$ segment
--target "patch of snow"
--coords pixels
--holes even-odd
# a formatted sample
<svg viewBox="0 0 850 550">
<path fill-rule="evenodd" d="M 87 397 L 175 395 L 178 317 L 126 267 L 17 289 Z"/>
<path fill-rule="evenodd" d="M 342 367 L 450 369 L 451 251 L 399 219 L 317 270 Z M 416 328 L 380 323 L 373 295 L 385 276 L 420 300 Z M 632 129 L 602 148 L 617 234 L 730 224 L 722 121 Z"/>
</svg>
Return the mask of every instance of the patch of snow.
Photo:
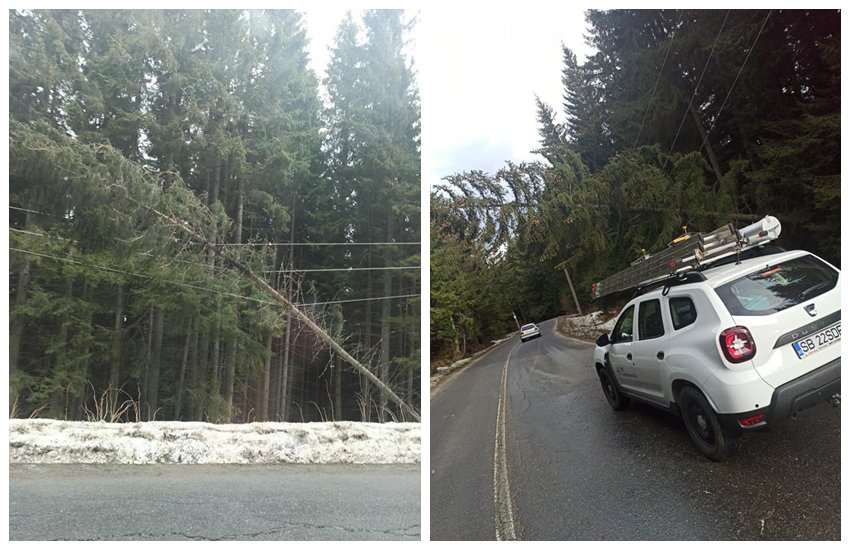
<svg viewBox="0 0 850 550">
<path fill-rule="evenodd" d="M 577 338 L 589 340 L 595 340 L 601 333 L 610 333 L 613 329 L 617 317 L 613 315 L 610 319 L 604 320 L 609 315 L 601 311 L 596 311 L 584 316 L 574 316 L 563 318 L 561 327 L 563 332 L 568 335 Z"/>
<path fill-rule="evenodd" d="M 421 458 L 421 423 L 360 423 L 356 422 L 215 424 L 196 422 L 156 422 L 134 423 L 76 422 L 42 419 L 9 419 L 9 463 L 41 463 L 186 464 L 280 464 L 285 463 L 318 464 L 336 463 L 357 464 L 419 463 Z"/>
<path fill-rule="evenodd" d="M 491 341 L 491 345 L 474 353 L 470 356 L 459 360 L 447 366 L 437 367 L 435 374 L 430 377 L 430 389 L 433 391 L 440 382 L 453 372 L 458 369 L 465 366 L 473 360 L 479 357 L 497 345 L 511 338 L 515 333 L 511 333 L 505 338 Z"/>
</svg>

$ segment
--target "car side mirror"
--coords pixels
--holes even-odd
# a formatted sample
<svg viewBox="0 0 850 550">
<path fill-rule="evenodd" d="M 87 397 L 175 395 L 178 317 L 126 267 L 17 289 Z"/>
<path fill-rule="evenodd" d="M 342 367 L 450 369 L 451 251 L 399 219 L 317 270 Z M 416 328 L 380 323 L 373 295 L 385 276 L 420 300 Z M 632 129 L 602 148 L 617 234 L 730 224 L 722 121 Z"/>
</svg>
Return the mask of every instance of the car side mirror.
<svg viewBox="0 0 850 550">
<path fill-rule="evenodd" d="M 607 333 L 603 333 L 597 338 L 596 343 L 597 346 L 602 347 L 609 345 L 610 343 L 609 335 Z"/>
</svg>

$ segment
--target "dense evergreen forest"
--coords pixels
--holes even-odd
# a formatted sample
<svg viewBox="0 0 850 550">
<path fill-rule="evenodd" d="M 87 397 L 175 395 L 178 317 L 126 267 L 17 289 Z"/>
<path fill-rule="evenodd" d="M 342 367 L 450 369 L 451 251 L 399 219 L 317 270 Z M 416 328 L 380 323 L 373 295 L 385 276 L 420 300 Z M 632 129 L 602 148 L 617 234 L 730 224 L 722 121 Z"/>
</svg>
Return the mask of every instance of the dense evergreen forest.
<svg viewBox="0 0 850 550">
<path fill-rule="evenodd" d="M 508 165 L 494 174 L 472 171 L 448 176 L 431 194 L 431 357 L 438 360 L 451 359 L 492 338 L 516 329 L 512 311 L 521 322 L 541 320 L 575 310 L 563 269 L 568 268 L 582 304 L 589 304 L 591 283 L 629 265 L 643 251 L 658 251 L 684 230 L 709 231 L 729 222 L 742 226 L 768 213 L 783 223 L 782 247 L 807 249 L 840 266 L 840 12 L 823 10 L 590 10 L 585 12 L 589 43 L 597 52 L 580 64 L 573 52 L 564 47 L 562 64 L 563 104 L 559 108 L 537 101 L 541 162 Z"/>
<path fill-rule="evenodd" d="M 338 26 L 324 82 L 309 68 L 304 15 L 291 11 L 198 10 L 184 11 L 10 11 L 10 116 L 9 231 L 10 287 L 9 383 L 11 416 L 129 421 L 176 420 L 220 422 L 347 420 L 379 421 L 414 420 L 408 411 L 420 409 L 420 106 L 413 64 L 404 45 L 412 23 L 402 11 L 379 10 L 346 17 Z M 383 392 L 248 275 L 255 274 L 304 313 L 391 389 Z"/>
</svg>

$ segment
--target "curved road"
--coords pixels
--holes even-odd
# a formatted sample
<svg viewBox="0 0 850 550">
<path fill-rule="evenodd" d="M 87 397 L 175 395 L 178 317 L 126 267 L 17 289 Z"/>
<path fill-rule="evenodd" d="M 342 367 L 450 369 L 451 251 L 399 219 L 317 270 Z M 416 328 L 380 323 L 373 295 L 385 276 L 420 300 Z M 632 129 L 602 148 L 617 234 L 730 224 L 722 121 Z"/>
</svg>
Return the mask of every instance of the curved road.
<svg viewBox="0 0 850 550">
<path fill-rule="evenodd" d="M 9 485 L 9 540 L 420 540 L 420 465 L 11 465 Z"/>
<path fill-rule="evenodd" d="M 542 337 L 521 344 L 517 336 L 499 345 L 445 382 L 431 398 L 431 540 L 492 540 L 498 537 L 532 540 L 838 540 L 840 536 L 840 411 L 824 405 L 804 412 L 798 420 L 774 430 L 743 435 L 737 453 L 721 464 L 704 458 L 692 444 L 679 418 L 638 403 L 619 413 L 610 409 L 592 367 L 592 346 L 557 334 L 552 320 L 540 324 Z M 503 447 L 500 442 L 499 425 L 504 429 Z M 499 416 L 501 394 L 503 415 Z"/>
</svg>

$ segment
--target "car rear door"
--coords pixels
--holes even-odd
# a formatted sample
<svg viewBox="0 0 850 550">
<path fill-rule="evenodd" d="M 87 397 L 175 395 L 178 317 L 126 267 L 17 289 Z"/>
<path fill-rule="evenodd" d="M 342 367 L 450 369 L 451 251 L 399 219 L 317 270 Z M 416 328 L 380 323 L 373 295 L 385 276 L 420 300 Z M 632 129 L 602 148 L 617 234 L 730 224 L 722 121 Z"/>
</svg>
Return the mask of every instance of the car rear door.
<svg viewBox="0 0 850 550">
<path fill-rule="evenodd" d="M 665 355 L 668 336 L 663 317 L 661 300 L 656 298 L 643 301 L 638 305 L 637 322 L 637 338 L 633 343 L 632 349 L 634 366 L 636 376 L 635 383 L 637 389 L 649 397 L 659 400 L 663 398 L 662 382 L 665 363 Z"/>
</svg>

